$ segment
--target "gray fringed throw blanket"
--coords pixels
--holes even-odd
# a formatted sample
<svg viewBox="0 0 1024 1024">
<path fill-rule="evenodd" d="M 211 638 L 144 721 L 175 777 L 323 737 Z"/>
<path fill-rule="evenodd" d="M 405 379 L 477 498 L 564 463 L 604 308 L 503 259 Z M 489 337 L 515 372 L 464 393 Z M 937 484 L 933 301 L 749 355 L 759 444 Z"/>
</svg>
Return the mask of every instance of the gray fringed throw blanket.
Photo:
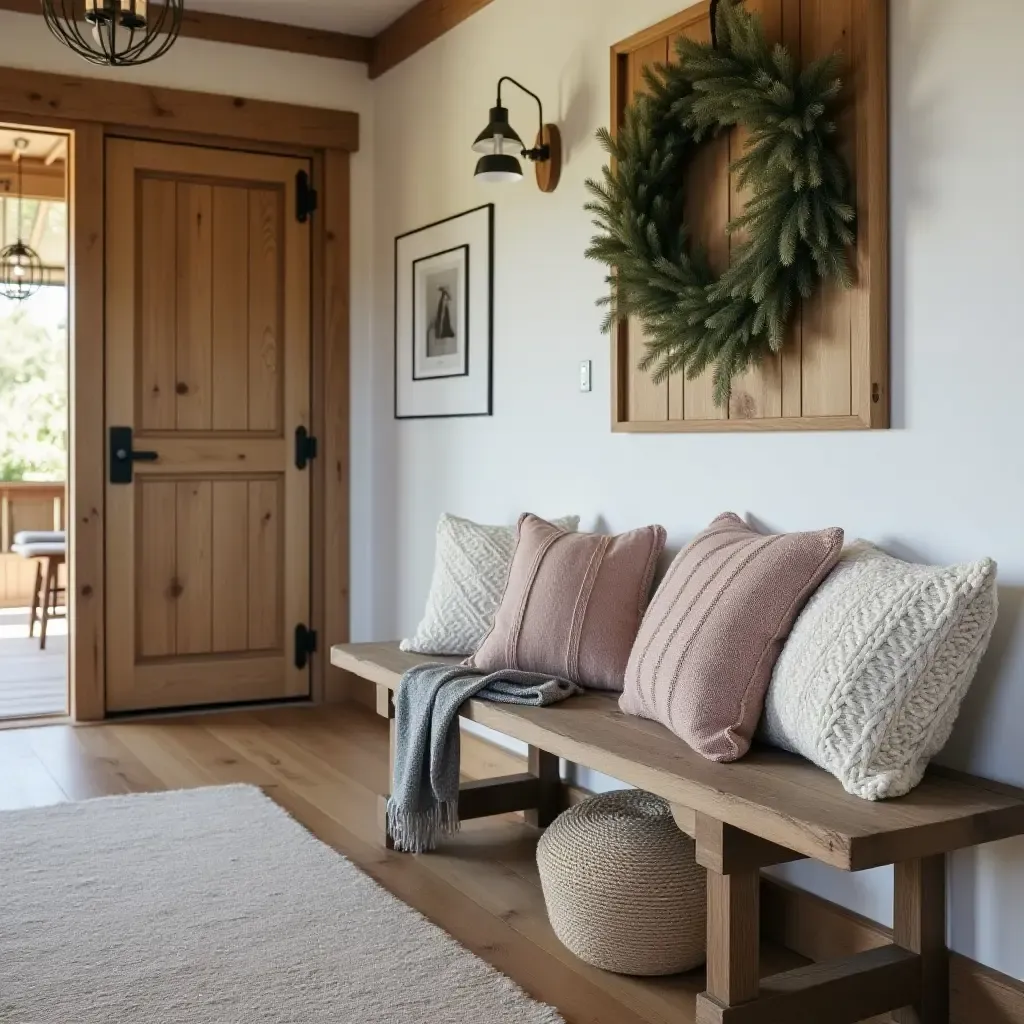
<svg viewBox="0 0 1024 1024">
<path fill-rule="evenodd" d="M 417 854 L 434 848 L 442 835 L 452 835 L 459 829 L 458 798 L 460 775 L 460 748 L 459 707 L 472 696 L 495 702 L 544 707 L 583 691 L 576 684 L 544 675 L 507 669 L 490 675 L 459 665 L 427 664 L 412 669 L 402 677 L 395 697 L 396 737 L 393 791 L 387 803 L 387 827 L 396 849 Z"/>
</svg>

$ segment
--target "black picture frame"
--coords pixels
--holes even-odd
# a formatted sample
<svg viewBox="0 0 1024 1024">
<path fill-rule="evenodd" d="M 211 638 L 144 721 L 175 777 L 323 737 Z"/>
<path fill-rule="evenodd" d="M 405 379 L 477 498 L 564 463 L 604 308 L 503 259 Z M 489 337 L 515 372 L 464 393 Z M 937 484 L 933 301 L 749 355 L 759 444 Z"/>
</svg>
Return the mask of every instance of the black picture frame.
<svg viewBox="0 0 1024 1024">
<path fill-rule="evenodd" d="M 487 203 L 395 236 L 394 245 L 394 299 L 393 322 L 394 366 L 393 395 L 395 421 L 489 417 L 494 415 L 494 285 L 495 263 L 495 204 Z M 482 317 L 473 312 L 469 284 L 472 260 L 480 248 L 468 243 L 466 300 L 470 310 L 466 313 L 468 330 L 469 316 L 473 315 L 474 330 L 480 331 L 481 323 L 485 332 L 483 347 L 479 343 L 479 332 L 475 343 L 467 336 L 467 374 L 450 377 L 413 379 L 414 384 L 427 384 L 439 380 L 454 380 L 480 370 L 481 365 L 486 366 L 485 396 L 486 408 L 480 411 L 432 413 L 428 412 L 400 413 L 400 350 L 407 339 L 400 338 L 399 317 L 399 304 L 402 298 L 400 251 L 403 242 L 417 235 L 485 211 L 486 213 L 487 244 L 483 247 L 486 261 L 485 277 L 487 301 L 486 314 Z M 470 367 L 470 352 L 472 348 L 474 369 Z M 479 286 L 479 277 L 474 275 L 473 279 Z M 444 251 L 462 246 L 448 246 Z M 409 349 L 410 358 L 414 353 Z"/>
<path fill-rule="evenodd" d="M 470 296 L 471 278 L 471 244 L 464 244 L 439 251 L 412 261 L 411 336 L 409 342 L 412 347 L 411 374 L 413 381 L 426 380 L 439 380 L 470 375 L 471 344 Z M 417 267 L 423 263 L 456 252 L 464 253 L 463 316 L 463 323 L 465 334 L 464 343 L 463 368 L 457 372 L 417 376 L 417 322 L 416 313 L 418 308 L 417 281 Z"/>
</svg>

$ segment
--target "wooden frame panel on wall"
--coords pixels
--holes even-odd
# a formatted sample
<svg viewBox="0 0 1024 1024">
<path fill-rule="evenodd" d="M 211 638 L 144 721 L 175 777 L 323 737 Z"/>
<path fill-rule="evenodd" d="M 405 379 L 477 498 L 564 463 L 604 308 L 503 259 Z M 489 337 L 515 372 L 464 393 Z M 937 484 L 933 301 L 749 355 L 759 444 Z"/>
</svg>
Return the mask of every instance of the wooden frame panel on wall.
<svg viewBox="0 0 1024 1024">
<path fill-rule="evenodd" d="M 312 626 L 321 634 L 321 652 L 313 659 L 312 700 L 324 700 L 329 645 L 349 639 L 349 473 L 350 153 L 358 149 L 359 123 L 357 114 L 171 90 L 157 91 L 171 103 L 167 109 L 146 86 L 31 72 L 37 90 L 14 89 L 14 80 L 30 73 L 0 68 L 0 125 L 23 125 L 69 132 L 71 140 L 68 165 L 69 227 L 69 394 L 71 437 L 68 468 L 69 580 L 67 598 L 71 636 L 68 664 L 71 717 L 82 723 L 105 718 L 105 524 L 106 450 L 104 394 L 104 150 L 108 135 L 311 157 L 320 195 L 320 210 L 313 222 L 313 433 L 321 439 L 321 458 L 313 463 L 313 531 Z M 103 113 L 126 113 L 122 122 L 105 124 L 96 118 Z M 235 119 L 224 119 L 226 104 L 238 112 Z"/>
<path fill-rule="evenodd" d="M 879 429 L 889 427 L 888 0 L 746 0 L 746 7 L 761 17 L 770 40 L 781 41 L 805 63 L 838 48 L 847 62 L 848 100 L 839 116 L 845 154 L 854 173 L 858 219 L 858 243 L 852 258 L 857 283 L 849 293 L 829 284 L 799 311 L 783 352 L 737 380 L 728 409 L 718 409 L 712 400 L 710 373 L 693 382 L 678 375 L 658 386 L 636 367 L 645 345 L 637 323 L 619 325 L 612 337 L 612 426 L 618 432 L 814 431 Z M 690 179 L 687 219 L 695 238 L 706 246 L 711 264 L 720 271 L 728 264 L 730 243 L 724 227 L 744 204 L 728 167 L 740 154 L 744 139 L 739 131 L 708 143 L 695 160 Z M 643 66 L 674 58 L 675 42 L 681 36 L 710 42 L 710 0 L 706 0 L 611 47 L 611 128 L 615 132 L 634 93 L 643 87 Z"/>
</svg>

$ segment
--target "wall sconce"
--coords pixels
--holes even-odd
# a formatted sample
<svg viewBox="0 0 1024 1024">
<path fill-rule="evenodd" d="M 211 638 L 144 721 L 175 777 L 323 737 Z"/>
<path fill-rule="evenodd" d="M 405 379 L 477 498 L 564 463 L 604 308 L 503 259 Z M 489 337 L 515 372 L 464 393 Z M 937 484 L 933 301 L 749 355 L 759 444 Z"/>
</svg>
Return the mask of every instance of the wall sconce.
<svg viewBox="0 0 1024 1024">
<path fill-rule="evenodd" d="M 484 154 L 477 164 L 475 175 L 478 180 L 489 183 L 502 183 L 520 181 L 524 176 L 520 158 L 524 157 L 535 163 L 538 187 L 544 192 L 549 193 L 555 190 L 560 180 L 562 153 L 560 132 L 556 125 L 544 123 L 542 102 L 538 96 L 510 77 L 504 76 L 499 80 L 497 90 L 497 104 L 491 111 L 488 125 L 475 141 L 472 148 L 476 152 Z M 501 89 L 504 82 L 509 82 L 536 100 L 540 114 L 540 128 L 534 148 L 528 150 L 519 135 L 510 125 L 507 110 L 502 104 Z"/>
</svg>

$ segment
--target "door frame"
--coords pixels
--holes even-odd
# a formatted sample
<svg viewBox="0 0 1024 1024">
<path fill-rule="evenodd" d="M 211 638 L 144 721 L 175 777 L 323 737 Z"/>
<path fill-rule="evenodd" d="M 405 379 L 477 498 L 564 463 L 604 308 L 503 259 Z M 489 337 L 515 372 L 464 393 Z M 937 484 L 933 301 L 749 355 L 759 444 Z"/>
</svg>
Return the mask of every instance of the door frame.
<svg viewBox="0 0 1024 1024">
<path fill-rule="evenodd" d="M 106 718 L 105 539 L 106 440 L 105 407 L 105 256 L 105 139 L 119 136 L 310 158 L 320 202 L 312 224 L 312 423 L 320 454 L 312 464 L 311 579 L 311 621 L 320 638 L 319 653 L 312 658 L 311 700 L 318 703 L 327 697 L 327 649 L 349 638 L 350 514 L 350 155 L 359 148 L 358 114 L 177 90 L 157 90 L 133 84 L 0 68 L 0 123 L 70 131 L 67 170 L 69 214 L 68 287 L 69 292 L 68 349 L 69 436 L 67 525 L 69 538 L 67 608 L 69 620 L 68 685 L 71 718 L 78 723 Z M 39 89 L 12 91 L 4 86 L 13 77 L 30 75 Z M 87 116 L 60 117 L 61 110 L 83 111 Z M 175 125 L 173 130 L 155 126 L 154 119 Z M 233 119 L 224 115 L 228 106 L 238 114 Z M 112 112 L 111 120 L 100 120 L 104 111 Z"/>
</svg>

